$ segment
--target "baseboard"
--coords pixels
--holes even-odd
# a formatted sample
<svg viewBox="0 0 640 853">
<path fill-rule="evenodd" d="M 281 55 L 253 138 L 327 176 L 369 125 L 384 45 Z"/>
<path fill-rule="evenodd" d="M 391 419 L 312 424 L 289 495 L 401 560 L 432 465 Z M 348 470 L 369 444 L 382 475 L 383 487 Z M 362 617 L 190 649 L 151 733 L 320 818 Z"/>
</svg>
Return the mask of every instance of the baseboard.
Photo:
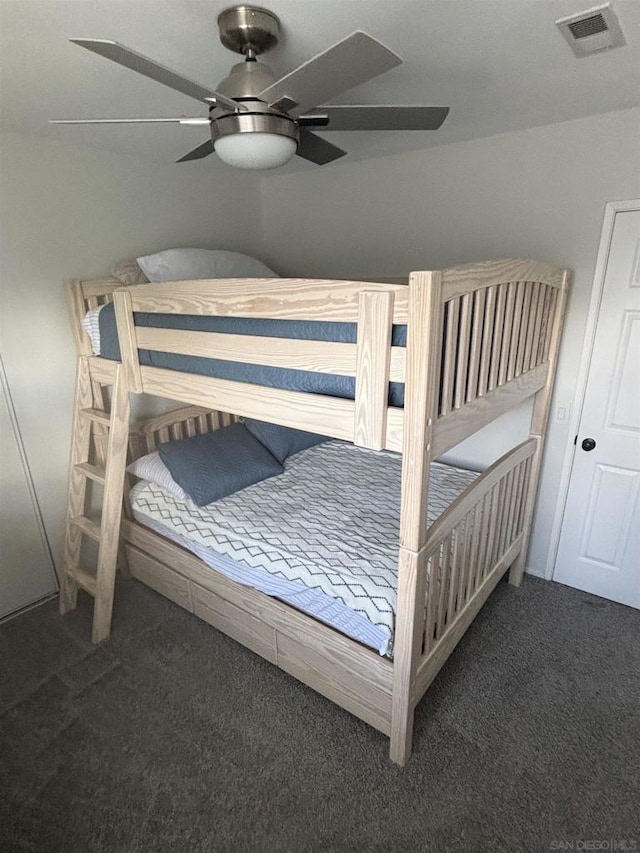
<svg viewBox="0 0 640 853">
<path fill-rule="evenodd" d="M 55 598 L 60 594 L 57 590 L 55 592 L 49 593 L 41 598 L 0 618 L 0 624 L 5 623 Z"/>
<path fill-rule="evenodd" d="M 534 568 L 530 566 L 525 566 L 525 574 L 544 580 L 547 580 L 544 570 Z"/>
</svg>

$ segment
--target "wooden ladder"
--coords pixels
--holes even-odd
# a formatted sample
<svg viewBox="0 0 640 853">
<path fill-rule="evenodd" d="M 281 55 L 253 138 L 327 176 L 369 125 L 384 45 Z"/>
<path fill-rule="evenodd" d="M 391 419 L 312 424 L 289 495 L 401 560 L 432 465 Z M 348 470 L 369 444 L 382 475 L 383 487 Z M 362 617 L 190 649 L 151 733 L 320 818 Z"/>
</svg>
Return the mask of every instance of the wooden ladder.
<svg viewBox="0 0 640 853">
<path fill-rule="evenodd" d="M 117 366 L 112 392 L 110 415 L 105 411 L 102 387 L 91 380 L 88 357 L 80 356 L 78 361 L 70 461 L 68 501 L 63 572 L 60 594 L 60 613 L 65 614 L 76 607 L 78 587 L 94 597 L 92 641 L 98 643 L 108 638 L 110 632 L 116 572 L 119 550 L 119 537 L 129 429 L 130 399 L 121 366 Z M 87 480 L 91 480 L 103 486 L 102 505 L 99 521 L 92 520 L 87 514 Z M 83 535 L 98 542 L 98 555 L 95 572 L 80 565 Z"/>
</svg>

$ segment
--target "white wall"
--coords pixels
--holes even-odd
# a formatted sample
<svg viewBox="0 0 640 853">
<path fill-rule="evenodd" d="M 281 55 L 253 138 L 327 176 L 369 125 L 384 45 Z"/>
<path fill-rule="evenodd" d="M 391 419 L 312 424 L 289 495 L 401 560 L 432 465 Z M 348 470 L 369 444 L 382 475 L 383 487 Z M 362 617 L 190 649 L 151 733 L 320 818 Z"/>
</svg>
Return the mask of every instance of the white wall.
<svg viewBox="0 0 640 853">
<path fill-rule="evenodd" d="M 573 268 L 574 277 L 556 386 L 555 405 L 572 403 L 605 202 L 640 196 L 640 110 L 635 109 L 354 164 L 344 163 L 266 178 L 262 184 L 265 261 L 276 264 L 284 274 L 333 277 L 401 275 L 415 269 L 438 268 L 462 262 L 505 256 L 530 257 Z M 567 449 L 568 426 L 552 423 L 549 433 L 539 500 L 528 564 L 533 573 L 544 574 L 561 466 Z M 526 435 L 527 406 L 500 422 L 500 428 L 489 427 L 451 455 L 464 461 L 486 464 L 510 444 L 503 436 L 516 440 Z"/>
<path fill-rule="evenodd" d="M 75 353 L 62 286 L 64 278 L 102 276 L 119 260 L 173 246 L 218 247 L 250 252 L 262 243 L 257 176 L 191 164 L 181 165 L 14 134 L 3 134 L 0 140 L 0 198 L 1 345 L 9 383 L 47 534 L 58 566 L 63 542 L 67 470 L 75 365 Z"/>
</svg>

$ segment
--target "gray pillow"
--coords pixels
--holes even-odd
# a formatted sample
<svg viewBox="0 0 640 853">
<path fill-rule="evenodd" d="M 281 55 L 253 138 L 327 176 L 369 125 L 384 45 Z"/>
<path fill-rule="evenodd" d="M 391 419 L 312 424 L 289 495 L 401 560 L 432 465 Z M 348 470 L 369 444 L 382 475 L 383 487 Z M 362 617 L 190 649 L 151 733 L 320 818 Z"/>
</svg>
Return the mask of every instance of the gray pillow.
<svg viewBox="0 0 640 853">
<path fill-rule="evenodd" d="M 326 436 L 256 420 L 247 419 L 244 423 L 247 429 L 270 453 L 279 463 L 283 463 L 289 456 L 328 440 Z"/>
<path fill-rule="evenodd" d="M 240 423 L 234 423 L 228 427 L 206 434 L 160 444 L 158 450 L 161 458 L 174 479 L 198 506 L 204 506 L 269 477 L 282 473 L 283 467 L 255 437 Z"/>
</svg>

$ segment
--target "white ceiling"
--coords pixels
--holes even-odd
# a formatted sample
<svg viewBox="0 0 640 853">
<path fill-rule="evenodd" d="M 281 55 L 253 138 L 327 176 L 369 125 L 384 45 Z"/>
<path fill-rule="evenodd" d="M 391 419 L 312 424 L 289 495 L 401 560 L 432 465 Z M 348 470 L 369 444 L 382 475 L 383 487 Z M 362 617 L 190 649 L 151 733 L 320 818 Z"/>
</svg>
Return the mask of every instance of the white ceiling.
<svg viewBox="0 0 640 853">
<path fill-rule="evenodd" d="M 640 0 L 613 0 L 628 42 L 625 47 L 577 60 L 554 24 L 555 19 L 589 8 L 592 0 L 260 0 L 281 17 L 282 43 L 264 58 L 279 76 L 355 30 L 362 29 L 381 40 L 404 58 L 404 65 L 336 99 L 337 103 L 450 105 L 451 112 L 440 132 L 331 133 L 326 137 L 348 150 L 351 161 L 496 134 L 640 105 Z M 206 129 L 180 126 L 57 127 L 46 124 L 49 118 L 136 117 L 206 115 L 197 102 L 67 42 L 68 37 L 112 38 L 206 85 L 215 86 L 239 58 L 220 45 L 216 21 L 218 13 L 232 3 L 227 0 L 0 0 L 0 120 L 3 128 L 165 159 L 169 163 L 206 139 Z M 175 168 L 226 168 L 213 157 Z M 287 170 L 319 168 L 295 158 Z"/>
</svg>

